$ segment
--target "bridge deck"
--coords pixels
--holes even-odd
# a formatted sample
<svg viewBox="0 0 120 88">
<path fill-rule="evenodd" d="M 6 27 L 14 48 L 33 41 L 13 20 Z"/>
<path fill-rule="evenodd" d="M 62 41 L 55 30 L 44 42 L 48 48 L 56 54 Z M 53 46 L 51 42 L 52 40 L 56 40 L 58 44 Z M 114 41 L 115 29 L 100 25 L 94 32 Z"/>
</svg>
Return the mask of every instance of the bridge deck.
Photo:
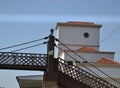
<svg viewBox="0 0 120 88">
<path fill-rule="evenodd" d="M 46 54 L 40 54 L 26 53 L 19 53 L 5 52 L 0 52 L 0 69 L 10 69 L 25 70 L 38 70 L 45 71 L 46 70 L 46 66 L 47 56 Z"/>
</svg>

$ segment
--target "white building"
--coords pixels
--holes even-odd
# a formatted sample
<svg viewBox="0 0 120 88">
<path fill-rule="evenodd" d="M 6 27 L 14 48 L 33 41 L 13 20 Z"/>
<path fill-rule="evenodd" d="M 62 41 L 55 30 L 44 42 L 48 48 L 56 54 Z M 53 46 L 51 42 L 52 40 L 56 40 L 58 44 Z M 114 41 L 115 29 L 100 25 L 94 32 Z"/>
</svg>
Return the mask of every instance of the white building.
<svg viewBox="0 0 120 88">
<path fill-rule="evenodd" d="M 57 50 L 58 54 L 58 58 L 59 57 L 68 61 L 72 61 L 75 62 L 74 64 L 85 70 L 89 72 L 91 72 L 82 65 L 80 64 L 83 64 L 91 70 L 93 71 L 101 77 L 115 85 L 119 87 L 120 88 L 120 86 L 116 81 L 120 82 L 120 63 L 114 61 L 114 52 L 105 52 L 99 51 L 99 46 L 100 48 L 99 41 L 100 29 L 102 25 L 97 24 L 89 22 L 68 22 L 66 23 L 57 23 L 56 27 L 57 33 L 57 37 L 61 43 L 58 43 L 58 47 L 59 47 Z M 92 64 L 103 72 L 106 74 L 104 74 L 102 73 L 96 69 L 92 66 L 90 65 Z M 108 76 L 104 75 L 107 74 Z M 114 80 L 110 79 L 113 78 Z M 70 57 L 71 55 L 72 57 L 72 58 Z M 62 52 L 61 50 L 62 48 Z M 69 48 L 66 48 L 67 47 Z M 110 77 L 112 78 L 109 78 Z"/>
<path fill-rule="evenodd" d="M 90 22 L 68 22 L 66 23 L 57 23 L 56 27 L 57 31 L 57 38 L 66 45 L 68 46 L 73 50 L 79 49 L 81 47 L 85 46 L 89 46 L 97 50 L 99 50 L 99 36 L 100 28 L 102 25 L 95 24 Z M 59 46 L 61 46 L 60 43 Z M 58 51 L 60 54 L 59 50 Z"/>
</svg>

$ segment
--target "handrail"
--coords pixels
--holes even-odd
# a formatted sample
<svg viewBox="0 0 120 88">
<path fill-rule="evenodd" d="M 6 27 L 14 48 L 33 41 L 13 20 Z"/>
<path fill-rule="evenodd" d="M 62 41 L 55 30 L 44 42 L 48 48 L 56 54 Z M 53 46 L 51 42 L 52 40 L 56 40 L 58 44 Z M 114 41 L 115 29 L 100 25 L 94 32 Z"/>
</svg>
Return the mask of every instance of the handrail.
<svg viewBox="0 0 120 88">
<path fill-rule="evenodd" d="M 93 88 L 118 88 L 116 87 L 105 80 L 97 77 L 98 76 L 95 76 L 92 74 L 74 65 L 68 65 L 68 62 L 64 60 L 59 58 L 59 61 L 58 70 L 66 75 L 70 77 L 74 80 L 79 81 L 77 82 L 81 82 Z"/>
<path fill-rule="evenodd" d="M 36 66 L 46 66 L 47 56 L 47 54 L 41 54 L 27 53 L 20 53 L 6 52 L 0 52 L 0 65 L 24 65 L 33 66 L 31 65 Z"/>
</svg>

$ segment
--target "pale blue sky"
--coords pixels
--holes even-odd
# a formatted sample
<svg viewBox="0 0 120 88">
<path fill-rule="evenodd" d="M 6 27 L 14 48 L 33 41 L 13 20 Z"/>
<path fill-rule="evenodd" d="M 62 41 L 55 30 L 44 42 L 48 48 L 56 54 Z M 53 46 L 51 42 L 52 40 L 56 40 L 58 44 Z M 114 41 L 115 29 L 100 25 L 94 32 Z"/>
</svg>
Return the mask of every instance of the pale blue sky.
<svg viewBox="0 0 120 88">
<path fill-rule="evenodd" d="M 81 21 L 94 22 L 100 24 L 104 25 L 103 26 L 100 31 L 100 49 L 105 51 L 109 51 L 116 52 L 115 56 L 115 60 L 120 61 L 120 47 L 119 49 L 120 42 L 119 37 L 120 39 L 120 0 L 0 0 L 0 48 L 20 43 L 36 39 L 42 38 L 48 35 L 51 28 L 54 28 L 56 23 L 58 22 L 77 21 Z M 29 75 L 37 75 L 42 73 L 40 72 L 34 72 L 22 71 L 4 70 L 0 70 L 0 86 L 4 86 L 6 88 L 19 88 L 19 87 L 16 80 L 16 76 Z M 23 52 L 44 53 L 46 53 L 46 46 L 41 46 L 39 47 L 38 47 L 22 51 Z M 9 50 L 4 50 L 7 51 L 11 51 Z"/>
</svg>

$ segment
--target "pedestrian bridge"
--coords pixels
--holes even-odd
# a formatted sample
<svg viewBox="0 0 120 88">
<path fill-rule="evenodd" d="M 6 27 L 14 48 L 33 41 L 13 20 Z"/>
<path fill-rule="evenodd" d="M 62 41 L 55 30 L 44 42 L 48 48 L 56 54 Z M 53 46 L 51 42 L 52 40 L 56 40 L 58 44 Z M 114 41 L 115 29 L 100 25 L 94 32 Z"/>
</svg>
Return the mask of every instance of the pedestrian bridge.
<svg viewBox="0 0 120 88">
<path fill-rule="evenodd" d="M 57 67 L 58 65 L 57 70 L 57 83 L 64 88 L 118 88 L 113 85 L 102 79 L 97 77 L 92 74 L 89 73 L 78 67 L 73 65 L 69 65 L 68 62 L 62 59 L 58 58 L 57 60 L 58 62 Z M 25 53 L 21 53 L 5 52 L 0 52 L 0 69 L 6 69 L 27 70 L 31 70 L 44 71 L 46 72 L 48 60 L 47 59 L 47 54 L 41 54 Z M 63 82 L 63 78 L 64 80 L 66 82 Z M 56 60 L 55 58 L 54 60 Z M 55 62 L 54 64 L 56 64 Z"/>
<path fill-rule="evenodd" d="M 0 52 L 0 69 L 10 69 L 25 70 L 36 70 L 45 71 L 46 69 L 46 65 L 47 55 L 45 54 L 41 54 L 27 53 L 20 53 L 6 52 Z"/>
</svg>

